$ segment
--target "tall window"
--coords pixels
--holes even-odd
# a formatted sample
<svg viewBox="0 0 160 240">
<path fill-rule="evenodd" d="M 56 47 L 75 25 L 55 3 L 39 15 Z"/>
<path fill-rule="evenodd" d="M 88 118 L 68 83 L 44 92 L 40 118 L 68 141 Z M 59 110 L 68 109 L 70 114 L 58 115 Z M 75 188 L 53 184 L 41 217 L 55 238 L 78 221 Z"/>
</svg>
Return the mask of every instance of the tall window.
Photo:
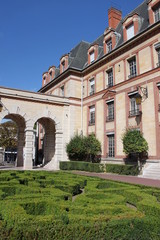
<svg viewBox="0 0 160 240">
<path fill-rule="evenodd" d="M 158 57 L 158 61 L 157 65 L 159 68 L 160 64 L 160 48 L 158 48 L 157 51 Z"/>
<path fill-rule="evenodd" d="M 128 61 L 129 65 L 129 69 L 130 75 L 127 77 L 130 78 L 135 77 L 137 75 L 136 62 L 136 58 L 135 57 L 129 60 Z"/>
<path fill-rule="evenodd" d="M 90 95 L 93 95 L 95 92 L 95 81 L 96 80 L 92 79 L 90 81 Z"/>
<path fill-rule="evenodd" d="M 61 96 L 64 96 L 64 86 L 65 85 L 61 86 L 60 91 L 61 89 Z"/>
<path fill-rule="evenodd" d="M 106 42 L 107 53 L 111 52 L 112 50 L 112 39 L 110 39 L 110 40 Z"/>
<path fill-rule="evenodd" d="M 130 38 L 134 37 L 134 26 L 132 23 L 130 26 L 126 28 L 127 36 L 127 40 L 132 39 Z"/>
<path fill-rule="evenodd" d="M 90 113 L 89 120 L 89 125 L 94 125 L 95 123 L 95 106 L 91 106 L 89 109 L 89 115 Z"/>
<path fill-rule="evenodd" d="M 160 4 L 154 11 L 155 22 L 158 22 L 160 19 Z"/>
<path fill-rule="evenodd" d="M 107 105 L 108 111 L 108 115 L 106 119 L 106 121 L 113 121 L 114 119 L 114 101 L 110 102 L 108 102 Z"/>
<path fill-rule="evenodd" d="M 106 72 L 107 76 L 107 86 L 108 88 L 113 86 L 113 69 L 110 70 Z"/>
<path fill-rule="evenodd" d="M 62 72 L 66 71 L 65 70 L 65 61 L 63 61 L 62 64 Z"/>
<path fill-rule="evenodd" d="M 94 51 L 93 50 L 90 54 L 90 61 L 91 63 L 94 62 L 95 59 L 94 55 Z"/>
<path fill-rule="evenodd" d="M 115 157 L 115 143 L 114 134 L 110 135 L 108 135 L 108 157 L 112 157 L 111 158 Z"/>
<path fill-rule="evenodd" d="M 140 106 L 136 104 L 135 94 L 133 95 L 131 95 L 130 98 L 130 111 L 129 115 L 131 116 L 135 116 L 140 114 L 139 107 Z"/>
<path fill-rule="evenodd" d="M 49 72 L 50 80 L 51 82 L 52 79 L 52 71 Z"/>
</svg>

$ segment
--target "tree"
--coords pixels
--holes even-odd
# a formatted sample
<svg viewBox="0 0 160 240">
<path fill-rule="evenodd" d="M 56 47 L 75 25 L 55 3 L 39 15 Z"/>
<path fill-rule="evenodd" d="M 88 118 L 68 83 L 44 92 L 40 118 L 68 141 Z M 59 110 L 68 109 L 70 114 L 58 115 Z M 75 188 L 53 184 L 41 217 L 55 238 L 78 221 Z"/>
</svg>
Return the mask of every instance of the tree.
<svg viewBox="0 0 160 240">
<path fill-rule="evenodd" d="M 87 137 L 79 135 L 75 135 L 70 141 L 67 145 L 66 148 L 67 153 L 70 160 L 79 161 L 90 161 L 95 162 L 100 161 L 99 155 L 100 157 L 101 153 L 101 144 L 98 139 L 97 140 L 94 134 L 91 134 L 91 135 Z"/>
<path fill-rule="evenodd" d="M 123 145 L 123 150 L 127 155 L 132 154 L 137 154 L 137 158 L 141 171 L 142 164 L 141 162 L 142 158 L 142 154 L 147 153 L 148 149 L 148 144 L 144 137 L 143 138 L 143 134 L 139 131 L 135 129 L 127 129 L 125 133 L 124 133 L 122 137 Z"/>
<path fill-rule="evenodd" d="M 7 121 L 9 122 L 5 122 L 1 124 L 0 125 L 0 146 L 4 148 L 16 148 L 17 146 L 17 125 L 12 121 Z"/>
</svg>

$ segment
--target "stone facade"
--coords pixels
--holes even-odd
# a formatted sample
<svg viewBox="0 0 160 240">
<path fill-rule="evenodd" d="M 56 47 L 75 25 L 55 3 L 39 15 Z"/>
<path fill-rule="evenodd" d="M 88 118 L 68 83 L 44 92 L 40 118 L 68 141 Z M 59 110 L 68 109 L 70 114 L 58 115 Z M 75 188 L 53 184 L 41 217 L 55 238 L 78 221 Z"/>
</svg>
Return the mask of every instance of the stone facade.
<svg viewBox="0 0 160 240">
<path fill-rule="evenodd" d="M 101 142 L 102 150 L 102 159 L 115 162 L 124 160 L 125 156 L 121 139 L 122 135 L 126 128 L 132 128 L 141 130 L 149 145 L 148 160 L 160 160 L 160 110 L 159 106 L 160 92 L 160 18 L 157 21 L 156 10 L 160 8 L 160 0 L 154 0 L 150 1 L 146 0 L 123 19 L 120 11 L 113 8 L 109 11 L 109 25 L 105 30 L 103 34 L 92 43 L 81 42 L 68 54 L 63 55 L 60 60 L 60 69 L 53 66 L 46 72 L 42 75 L 42 87 L 38 93 L 34 93 L 4 88 L 0 88 L 1 101 L 4 107 L 0 115 L 1 119 L 5 117 L 9 118 L 15 121 L 19 128 L 19 139 L 17 165 L 24 166 L 25 169 L 32 168 L 33 138 L 34 123 L 39 122 L 40 129 L 45 129 L 44 159 L 44 163 L 48 168 L 55 169 L 59 169 L 59 162 L 67 159 L 65 148 L 71 137 L 77 133 L 87 135 L 93 132 Z M 136 105 L 134 96 L 138 92 L 143 96 L 143 101 L 139 107 Z M 144 96 L 143 92 L 147 87 L 148 96 Z"/>
</svg>

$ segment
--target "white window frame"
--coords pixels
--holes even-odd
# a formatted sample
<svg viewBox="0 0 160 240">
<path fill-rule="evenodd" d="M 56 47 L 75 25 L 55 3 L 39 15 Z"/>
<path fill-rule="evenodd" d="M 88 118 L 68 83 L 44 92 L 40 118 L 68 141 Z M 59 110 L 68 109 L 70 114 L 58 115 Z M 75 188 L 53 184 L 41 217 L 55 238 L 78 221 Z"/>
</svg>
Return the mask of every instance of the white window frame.
<svg viewBox="0 0 160 240">
<path fill-rule="evenodd" d="M 89 81 L 90 83 L 90 95 L 93 95 L 95 92 L 95 79 L 93 78 Z"/>
<path fill-rule="evenodd" d="M 106 47 L 107 53 L 108 53 L 112 51 L 112 39 L 108 39 L 110 40 L 106 41 Z"/>
<path fill-rule="evenodd" d="M 93 50 L 91 53 L 90 51 L 90 63 L 94 62 L 95 60 L 95 54 Z"/>
<path fill-rule="evenodd" d="M 159 21 L 160 19 L 160 4 L 154 11 L 154 17 L 155 23 Z"/>
<path fill-rule="evenodd" d="M 108 88 L 113 86 L 114 85 L 113 80 L 113 69 L 112 68 L 108 70 L 107 69 L 106 74 L 107 80 L 106 87 Z"/>
<path fill-rule="evenodd" d="M 60 87 L 61 91 L 61 96 L 65 97 L 64 96 L 64 85 Z"/>
<path fill-rule="evenodd" d="M 126 28 L 127 40 L 128 40 L 134 37 L 134 24 L 133 23 L 127 27 Z"/>
<path fill-rule="evenodd" d="M 89 107 L 90 116 L 89 117 L 89 123 L 90 125 L 94 125 L 95 123 L 95 106 L 90 106 L 92 107 Z"/>
</svg>

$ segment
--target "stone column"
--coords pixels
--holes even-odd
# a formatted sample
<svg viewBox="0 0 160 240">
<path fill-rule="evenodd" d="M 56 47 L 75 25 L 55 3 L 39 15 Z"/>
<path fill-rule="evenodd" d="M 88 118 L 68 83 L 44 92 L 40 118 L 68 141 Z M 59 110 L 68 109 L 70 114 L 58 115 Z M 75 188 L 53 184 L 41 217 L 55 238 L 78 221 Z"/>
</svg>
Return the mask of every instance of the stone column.
<svg viewBox="0 0 160 240">
<path fill-rule="evenodd" d="M 18 167 L 22 167 L 23 165 L 24 160 L 23 157 L 23 150 L 25 141 L 24 137 L 25 138 L 24 134 L 25 136 L 24 130 L 23 132 L 19 132 L 18 135 L 18 140 L 17 155 L 16 166 Z"/>
<path fill-rule="evenodd" d="M 63 132 L 61 130 L 57 130 L 55 136 L 55 151 L 54 162 L 54 166 L 53 166 L 55 170 L 59 170 L 59 165 L 60 161 L 63 161 Z"/>
<path fill-rule="evenodd" d="M 33 148 L 34 134 L 34 130 L 32 129 L 26 129 L 25 132 L 25 141 L 24 154 L 23 152 L 24 158 L 24 169 L 29 170 L 33 168 Z"/>
</svg>

